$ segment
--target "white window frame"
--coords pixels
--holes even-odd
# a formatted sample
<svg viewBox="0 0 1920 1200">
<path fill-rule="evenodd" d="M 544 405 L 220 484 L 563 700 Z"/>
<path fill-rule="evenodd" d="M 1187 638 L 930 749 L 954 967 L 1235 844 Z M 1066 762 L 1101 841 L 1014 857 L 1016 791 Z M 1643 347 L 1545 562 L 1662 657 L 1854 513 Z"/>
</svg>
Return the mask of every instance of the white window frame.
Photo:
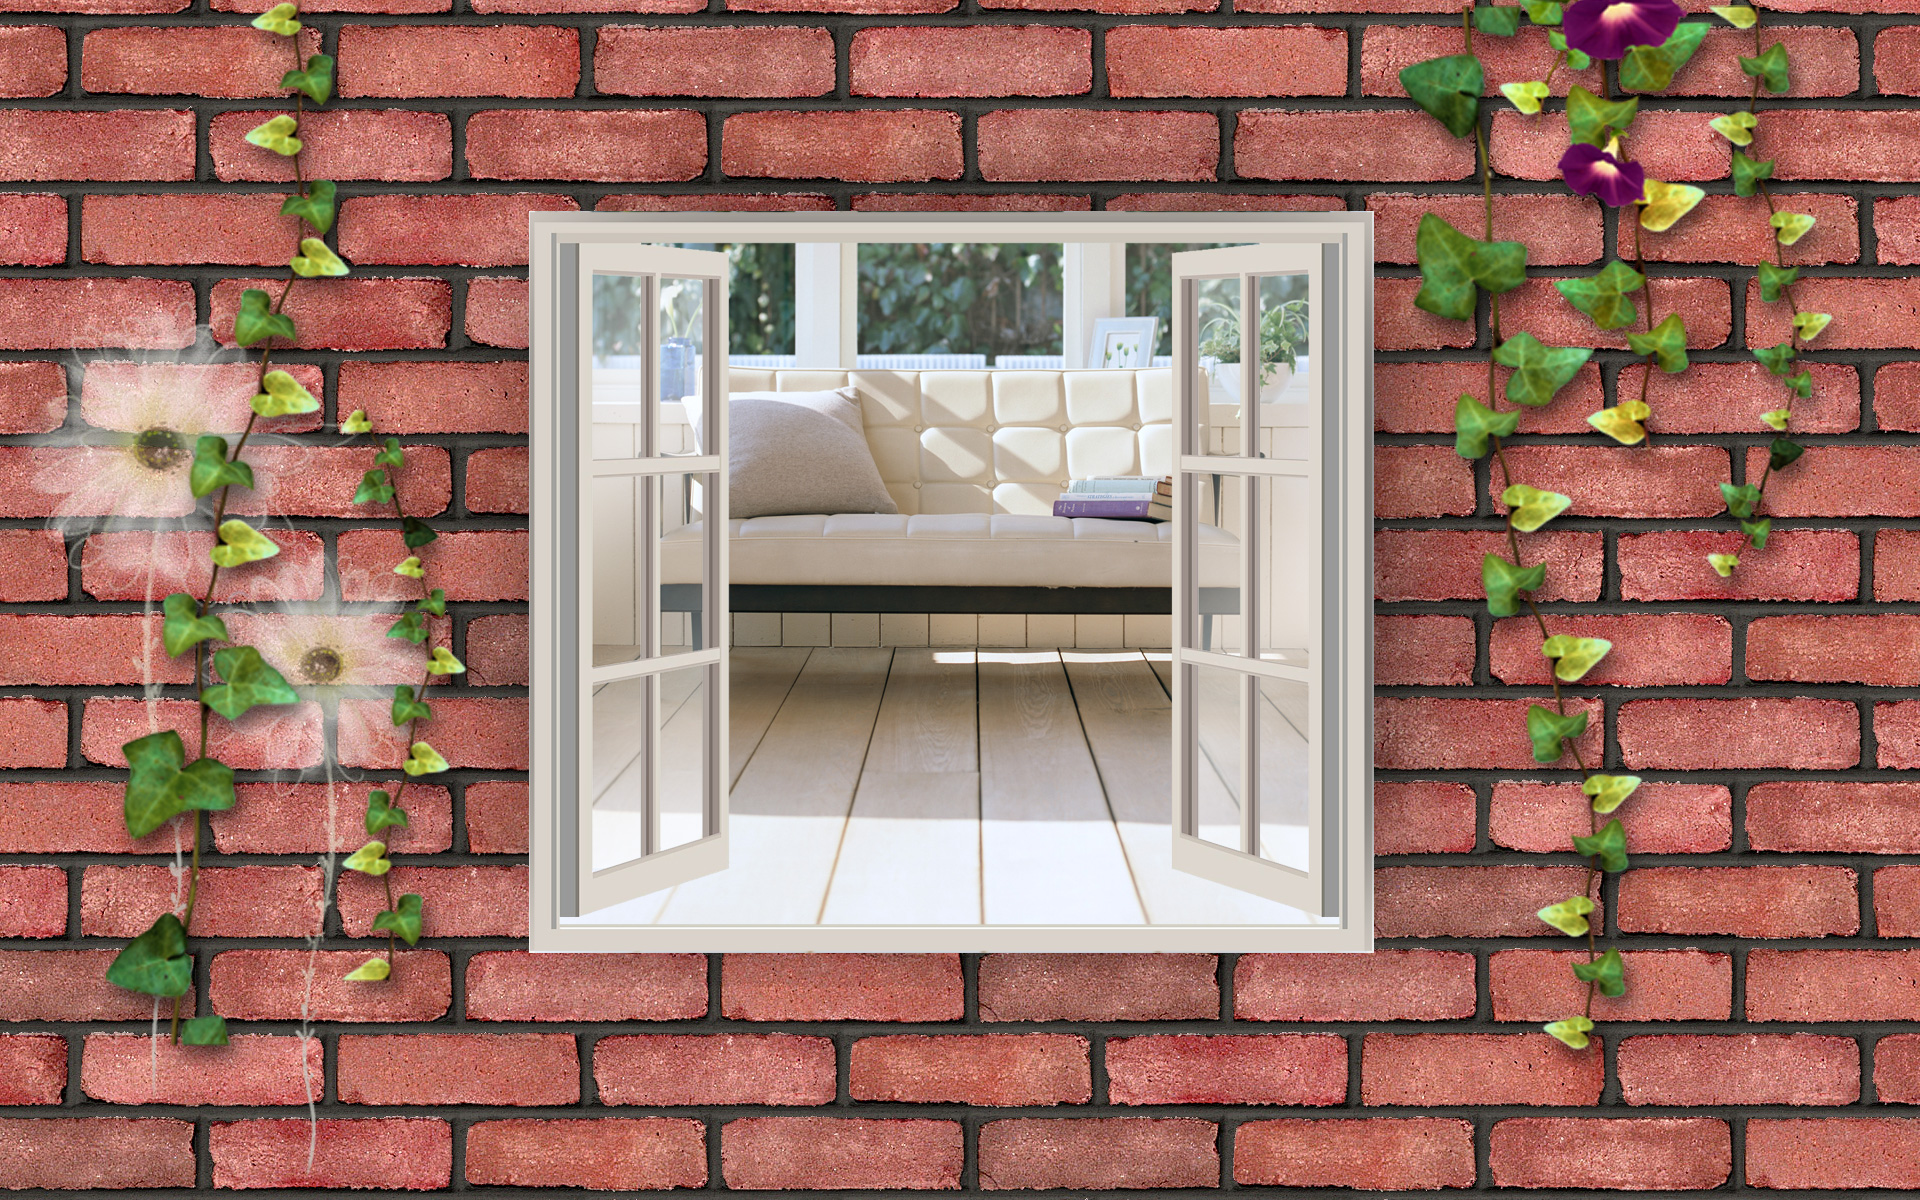
<svg viewBox="0 0 1920 1200">
<path fill-rule="evenodd" d="M 889 213 L 720 214 L 682 213 L 535 213 L 530 215 L 530 454 L 531 612 L 530 947 L 538 952 L 1001 951 L 1367 951 L 1372 949 L 1372 482 L 1372 222 L 1370 213 L 1071 214 Z M 1335 919 L 1316 925 L 972 926 L 709 926 L 592 924 L 562 917 L 561 888 L 573 875 L 574 846 L 559 841 L 562 761 L 578 743 L 578 701 L 559 694 L 559 660 L 577 649 L 560 645 L 556 609 L 575 531 L 562 528 L 561 490 L 575 486 L 579 395 L 576 357 L 561 342 L 561 270 L 583 244 L 793 242 L 814 260 L 799 284 L 812 333 L 795 339 L 801 366 L 852 367 L 856 245 L 860 242 L 976 241 L 1057 242 L 1068 245 L 1067 305 L 1085 330 L 1123 295 L 1125 243 L 1320 242 L 1336 290 L 1339 387 L 1328 389 L 1322 408 L 1320 503 L 1325 555 L 1319 594 L 1324 620 L 1315 673 L 1322 679 L 1322 796 L 1335 845 L 1326 899 Z M 1088 337 L 1063 320 L 1063 348 L 1070 369 Z M 839 362 L 809 363 L 837 343 Z"/>
</svg>

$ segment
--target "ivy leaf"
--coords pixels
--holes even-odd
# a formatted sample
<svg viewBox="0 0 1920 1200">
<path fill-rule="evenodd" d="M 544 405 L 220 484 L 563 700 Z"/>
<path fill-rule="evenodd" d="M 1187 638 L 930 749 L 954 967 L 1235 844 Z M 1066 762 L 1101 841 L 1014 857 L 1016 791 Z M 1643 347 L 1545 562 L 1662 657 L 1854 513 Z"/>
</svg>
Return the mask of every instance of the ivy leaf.
<svg viewBox="0 0 1920 1200">
<path fill-rule="evenodd" d="M 1759 488 L 1752 484 L 1744 484 L 1720 483 L 1719 488 L 1729 514 L 1735 518 L 1744 519 L 1751 517 L 1754 505 L 1760 500 L 1761 494 Z"/>
<path fill-rule="evenodd" d="M 283 202 L 280 215 L 293 215 L 304 221 L 322 236 L 329 232 L 336 218 L 336 184 L 327 180 L 316 180 L 307 184 L 306 194 L 288 196 Z"/>
<path fill-rule="evenodd" d="M 193 960 L 186 953 L 185 931 L 177 917 L 169 911 L 161 915 L 150 928 L 138 936 L 116 956 L 105 974 L 109 982 L 127 990 L 150 995 L 171 997 L 183 995 L 191 987 Z"/>
<path fill-rule="evenodd" d="M 1518 32 L 1522 10 L 1516 6 L 1475 6 L 1472 12 L 1473 26 L 1477 31 L 1494 36 L 1508 37 L 1513 36 Z"/>
<path fill-rule="evenodd" d="M 1530 21 L 1535 25 L 1548 26 L 1556 26 L 1561 24 L 1563 19 L 1563 8 L 1559 0 L 1520 0 L 1521 5 L 1525 10 Z"/>
<path fill-rule="evenodd" d="M 1575 85 L 1570 89 L 1567 105 L 1571 141 L 1604 148 L 1611 132 L 1627 130 L 1637 114 L 1638 97 L 1615 101 L 1604 100 L 1582 86 Z"/>
<path fill-rule="evenodd" d="M 392 867 L 391 860 L 386 857 L 387 848 L 384 842 L 373 840 L 365 844 L 345 860 L 342 865 L 347 869 L 375 877 L 385 875 Z"/>
<path fill-rule="evenodd" d="M 297 6 L 293 3 L 278 3 L 252 20 L 252 26 L 261 30 L 285 36 L 296 34 L 303 27 L 296 18 Z"/>
<path fill-rule="evenodd" d="M 1791 410 L 1787 408 L 1780 408 L 1761 414 L 1760 419 L 1771 428 L 1778 432 L 1786 432 L 1791 416 Z"/>
<path fill-rule="evenodd" d="M 1646 438 L 1646 430 L 1641 423 L 1650 416 L 1651 407 L 1639 400 L 1625 400 L 1613 407 L 1604 409 L 1589 415 L 1587 422 L 1622 445 L 1633 445 Z"/>
<path fill-rule="evenodd" d="M 189 1045 L 217 1046 L 230 1044 L 225 1019 L 217 1014 L 210 1013 L 184 1021 L 181 1027 L 181 1043 Z"/>
<path fill-rule="evenodd" d="M 1785 381 L 1799 398 L 1804 399 L 1810 398 L 1812 393 L 1812 378 L 1809 370 L 1803 370 L 1792 376 L 1788 377 Z"/>
<path fill-rule="evenodd" d="M 185 760 L 184 744 L 177 732 L 164 730 L 126 743 L 121 747 L 129 765 L 123 805 L 124 822 L 131 837 L 138 839 L 147 836 L 185 809 L 185 803 L 175 785 Z"/>
<path fill-rule="evenodd" d="M 410 556 L 395 567 L 392 573 L 416 579 L 423 579 L 425 574 L 421 561 L 417 556 Z"/>
<path fill-rule="evenodd" d="M 1504 489 L 1501 496 L 1502 502 L 1510 507 L 1509 522 L 1513 528 L 1521 532 L 1533 532 L 1569 508 L 1572 502 L 1568 496 L 1548 491 L 1542 491 L 1523 484 L 1515 484 Z"/>
<path fill-rule="evenodd" d="M 397 727 L 405 725 L 413 721 L 430 719 L 432 714 L 429 706 L 419 698 L 413 686 L 403 684 L 395 687 L 391 706 L 392 724 Z"/>
<path fill-rule="evenodd" d="M 1551 94 L 1548 86 L 1544 81 L 1508 82 L 1498 86 L 1499 90 L 1514 106 L 1519 112 L 1529 115 L 1536 115 L 1542 111 L 1542 103 Z"/>
<path fill-rule="evenodd" d="M 196 441 L 194 457 L 189 472 L 189 489 L 194 498 L 201 498 L 225 486 L 240 486 L 250 489 L 254 486 L 252 471 L 247 463 L 227 460 L 228 445 L 225 438 L 209 434 L 200 436 Z"/>
<path fill-rule="evenodd" d="M 299 701 L 298 695 L 277 670 L 267 663 L 253 646 L 235 646 L 219 650 L 214 657 L 215 668 L 225 683 L 205 688 L 201 694 L 201 702 L 230 721 L 235 721 L 254 706 L 294 704 Z"/>
<path fill-rule="evenodd" d="M 203 756 L 181 770 L 174 783 L 174 789 L 181 799 L 183 808 L 189 810 L 224 811 L 232 808 L 236 802 L 233 770 L 217 759 Z"/>
<path fill-rule="evenodd" d="M 1776 438 L 1771 443 L 1769 449 L 1770 470 L 1778 471 L 1796 461 L 1804 452 L 1804 447 L 1785 438 Z"/>
<path fill-rule="evenodd" d="M 404 771 L 411 776 L 440 773 L 450 769 L 450 764 L 426 742 L 416 742 L 411 745 L 409 758 L 402 764 Z"/>
<path fill-rule="evenodd" d="M 421 934 L 421 918 L 422 896 L 409 893 L 399 897 L 397 909 L 380 912 L 373 920 L 372 927 L 373 931 L 390 931 L 411 946 L 416 944 Z"/>
<path fill-rule="evenodd" d="M 1564 716 L 1538 705 L 1530 705 L 1526 717 L 1527 729 L 1535 760 L 1546 765 L 1560 760 L 1564 753 L 1562 742 L 1566 739 L 1577 739 L 1585 733 L 1589 714 L 1582 712 Z"/>
<path fill-rule="evenodd" d="M 1608 639 L 1590 638 L 1561 634 L 1546 639 L 1541 648 L 1543 656 L 1555 660 L 1554 675 L 1560 682 L 1576 683 L 1605 657 L 1613 645 Z"/>
<path fill-rule="evenodd" d="M 1754 114 L 1742 110 L 1716 117 L 1709 122 L 1710 127 L 1727 139 L 1733 146 L 1744 147 L 1750 145 L 1753 140 L 1753 132 L 1757 127 L 1757 118 Z"/>
<path fill-rule="evenodd" d="M 1686 22 L 1676 26 L 1673 34 L 1659 47 L 1643 45 L 1631 47 L 1621 63 L 1619 79 L 1622 89 L 1644 92 L 1664 90 L 1671 82 L 1676 71 L 1692 58 L 1709 28 L 1705 22 Z"/>
<path fill-rule="evenodd" d="M 1784 212 L 1776 212 L 1771 215 L 1769 223 L 1776 232 L 1777 239 L 1781 245 L 1789 246 L 1794 244 L 1815 226 L 1815 218 L 1807 214 Z"/>
<path fill-rule="evenodd" d="M 429 634 L 421 614 L 417 612 L 409 612 L 401 615 L 390 627 L 386 636 L 406 640 L 418 645 L 423 643 Z"/>
<path fill-rule="evenodd" d="M 444 590 L 439 588 L 434 588 L 426 597 L 416 603 L 416 609 L 421 612 L 437 616 L 446 616 L 446 602 Z"/>
<path fill-rule="evenodd" d="M 162 634 L 163 646 L 170 657 L 176 657 L 200 642 L 210 639 L 230 641 L 224 622 L 217 616 L 201 616 L 196 599 L 184 593 L 172 593 L 163 600 L 164 621 Z"/>
<path fill-rule="evenodd" d="M 374 461 L 378 466 L 398 469 L 404 466 L 405 458 L 404 450 L 397 437 L 387 437 L 380 451 L 376 453 Z"/>
<path fill-rule="evenodd" d="M 1738 57 L 1742 73 L 1760 80 L 1766 91 L 1776 94 L 1787 92 L 1790 87 L 1788 54 L 1784 43 L 1775 42 L 1757 57 Z"/>
<path fill-rule="evenodd" d="M 1771 263 L 1761 262 L 1758 266 L 1758 276 L 1761 298 L 1765 303 L 1773 303 L 1780 300 L 1786 288 L 1798 280 L 1799 267 L 1781 268 Z"/>
<path fill-rule="evenodd" d="M 1827 328 L 1833 318 L 1829 313 L 1795 313 L 1793 320 L 1793 325 L 1799 337 L 1805 341 L 1812 341 Z"/>
<path fill-rule="evenodd" d="M 1576 852 L 1584 856 L 1598 857 L 1601 870 L 1611 873 L 1623 872 L 1628 865 L 1624 827 L 1618 818 L 1614 818 L 1594 836 L 1573 836 L 1571 840 Z"/>
<path fill-rule="evenodd" d="M 1415 299 L 1415 306 L 1448 319 L 1472 320 L 1477 296 L 1476 285 L 1494 293 L 1503 293 L 1519 286 L 1525 280 L 1526 248 L 1519 242 L 1486 243 L 1467 236 L 1433 213 L 1423 214 L 1416 238 L 1416 249 L 1424 284 Z"/>
<path fill-rule="evenodd" d="M 1399 74 L 1399 79 L 1413 101 L 1438 120 L 1456 137 L 1466 137 L 1474 131 L 1484 79 L 1482 64 L 1472 55 L 1454 55 L 1427 60 L 1405 68 Z"/>
<path fill-rule="evenodd" d="M 402 520 L 403 540 L 407 549 L 416 549 L 437 539 L 437 532 L 426 522 L 414 517 L 407 517 Z"/>
<path fill-rule="evenodd" d="M 1521 415 L 1519 409 L 1497 414 L 1469 394 L 1461 394 L 1455 408 L 1456 451 L 1462 458 L 1475 459 L 1487 455 L 1489 448 L 1488 439 L 1493 436 L 1504 437 L 1512 435 L 1516 429 Z"/>
<path fill-rule="evenodd" d="M 1628 294 L 1641 288 L 1646 278 L 1617 259 L 1609 262 L 1603 270 L 1593 277 L 1560 280 L 1555 282 L 1555 287 L 1575 308 L 1591 317 L 1601 329 L 1611 330 L 1624 328 L 1634 323 L 1639 313 Z"/>
<path fill-rule="evenodd" d="M 1744 30 L 1752 27 L 1758 21 L 1758 13 L 1754 8 L 1744 5 L 1714 5 L 1709 10 L 1727 21 L 1735 28 Z"/>
<path fill-rule="evenodd" d="M 391 968 L 385 958 L 374 957 L 343 977 L 346 981 L 384 981 L 389 977 Z"/>
<path fill-rule="evenodd" d="M 332 95 L 335 61 L 333 57 L 325 54 L 315 54 L 310 56 L 304 69 L 288 71 L 284 74 L 280 84 L 280 88 L 302 92 L 317 105 L 325 105 Z"/>
<path fill-rule="evenodd" d="M 430 675 L 440 676 L 465 673 L 467 667 L 444 646 L 436 646 L 433 650 L 431 656 L 426 665 Z"/>
<path fill-rule="evenodd" d="M 1584 52 L 1570 47 L 1561 29 L 1550 29 L 1548 33 L 1549 44 L 1557 52 L 1565 56 L 1566 64 L 1573 70 L 1578 71 L 1585 70 L 1592 66 L 1593 59 Z"/>
<path fill-rule="evenodd" d="M 1738 566 L 1740 561 L 1737 554 L 1729 553 L 1711 553 L 1707 557 L 1710 564 L 1720 577 L 1730 577 L 1734 568 Z"/>
<path fill-rule="evenodd" d="M 290 374 L 280 370 L 271 370 L 261 377 L 263 392 L 252 397 L 250 406 L 257 415 L 267 418 L 315 412 L 321 408 L 319 401 Z"/>
<path fill-rule="evenodd" d="M 1587 777 L 1582 786 L 1583 793 L 1592 799 L 1592 811 L 1603 814 L 1612 813 L 1641 785 L 1641 778 L 1633 775 L 1594 774 Z"/>
<path fill-rule="evenodd" d="M 332 277 L 347 276 L 351 269 L 337 254 L 320 239 L 309 237 L 300 242 L 300 253 L 290 259 L 289 265 L 294 274 L 304 278 L 323 276 Z"/>
<path fill-rule="evenodd" d="M 380 467 L 364 472 L 362 479 L 351 500 L 353 504 L 373 503 L 384 504 L 392 501 L 396 491 L 387 480 L 386 471 Z"/>
<path fill-rule="evenodd" d="M 388 827 L 407 827 L 410 821 L 404 810 L 392 804 L 390 794 L 384 790 L 374 789 L 369 792 L 365 826 L 369 836 L 376 835 Z"/>
<path fill-rule="evenodd" d="M 274 117 L 251 130 L 245 136 L 245 141 L 285 157 L 291 157 L 300 153 L 303 143 L 295 134 L 298 125 L 294 117 L 283 114 Z"/>
<path fill-rule="evenodd" d="M 281 551 L 278 545 L 240 519 L 228 519 L 218 527 L 217 534 L 221 544 L 210 548 L 210 557 L 215 564 L 223 568 L 237 567 L 245 563 L 273 557 Z"/>
<path fill-rule="evenodd" d="M 1742 521 L 1741 526 L 1743 532 L 1747 537 L 1751 545 L 1756 549 L 1764 550 L 1770 533 L 1770 518 L 1763 517 L 1754 520 Z"/>
<path fill-rule="evenodd" d="M 1591 962 L 1573 964 L 1573 973 L 1579 981 L 1597 983 L 1599 992 L 1604 996 L 1613 997 L 1624 995 L 1626 988 L 1621 957 L 1617 948 L 1609 947 L 1605 953 Z"/>
<path fill-rule="evenodd" d="M 1590 1042 L 1589 1034 L 1594 1027 L 1594 1023 L 1590 1018 L 1583 1016 L 1576 1016 L 1562 1020 L 1548 1023 L 1542 1026 L 1543 1031 L 1554 1037 L 1570 1048 L 1577 1050 L 1588 1048 Z"/>
<path fill-rule="evenodd" d="M 1590 928 L 1587 916 L 1595 910 L 1595 903 L 1587 896 L 1573 896 L 1537 911 L 1537 916 L 1546 923 L 1572 937 L 1586 936 Z"/>
<path fill-rule="evenodd" d="M 1756 194 L 1759 184 L 1773 176 L 1775 160 L 1755 161 L 1738 149 L 1732 152 L 1732 177 L 1735 194 L 1742 197 L 1750 197 Z"/>
<path fill-rule="evenodd" d="M 1499 555 L 1488 554 L 1483 557 L 1482 579 L 1489 612 L 1496 616 L 1513 616 L 1521 610 L 1520 594 L 1538 589 L 1544 584 L 1546 568 L 1544 561 L 1523 569 Z"/>
<path fill-rule="evenodd" d="M 1520 332 L 1505 340 L 1493 353 L 1495 362 L 1514 369 L 1504 391 L 1509 401 L 1535 407 L 1549 403 L 1560 389 L 1570 383 L 1595 352 L 1589 348 L 1547 347 L 1527 332 Z"/>
<path fill-rule="evenodd" d="M 239 307 L 235 319 L 234 340 L 239 346 L 248 347 L 267 337 L 278 337 L 293 339 L 296 335 L 293 320 L 283 314 L 272 311 L 270 298 L 264 290 L 250 288 L 243 290 Z"/>
<path fill-rule="evenodd" d="M 1663 373 L 1677 373 L 1685 370 L 1689 364 L 1686 343 L 1686 332 L 1682 318 L 1677 312 L 1666 318 L 1649 333 L 1628 335 L 1629 346 L 1634 353 L 1654 357 Z"/>
<path fill-rule="evenodd" d="M 1772 375 L 1783 376 L 1787 374 L 1791 364 L 1797 356 L 1797 351 L 1791 342 L 1781 342 L 1772 347 L 1752 349 L 1751 354 L 1767 368 Z"/>
<path fill-rule="evenodd" d="M 1705 197 L 1704 190 L 1690 185 L 1670 183 L 1649 179 L 1644 184 L 1645 202 L 1641 205 L 1639 220 L 1642 227 L 1652 232 L 1664 232 L 1693 210 Z"/>
<path fill-rule="evenodd" d="M 356 409 L 344 420 L 340 423 L 339 428 L 342 434 L 354 435 L 371 432 L 372 426 L 364 410 Z"/>
</svg>

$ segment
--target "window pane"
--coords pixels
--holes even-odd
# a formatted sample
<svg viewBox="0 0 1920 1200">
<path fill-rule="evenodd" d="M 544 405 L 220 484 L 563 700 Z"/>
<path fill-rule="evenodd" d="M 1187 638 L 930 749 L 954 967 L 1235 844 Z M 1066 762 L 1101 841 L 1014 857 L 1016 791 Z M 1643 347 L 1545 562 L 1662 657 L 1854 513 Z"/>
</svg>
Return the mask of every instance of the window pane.
<svg viewBox="0 0 1920 1200">
<path fill-rule="evenodd" d="M 1209 249 L 1249 243 L 1199 243 L 1165 244 L 1129 243 L 1126 249 L 1127 316 L 1159 316 L 1159 343 L 1154 352 L 1158 357 L 1171 355 L 1171 255 L 1176 252 Z"/>
<path fill-rule="evenodd" d="M 593 871 L 602 871 L 639 859 L 645 854 L 648 700 L 649 678 L 643 677 L 609 683 L 596 689 L 592 698 L 591 805 Z"/>
<path fill-rule="evenodd" d="M 976 354 L 984 356 L 983 366 L 992 366 L 999 355 L 1060 355 L 1062 351 L 1062 244 L 930 243 L 861 243 L 858 251 L 859 299 L 858 350 L 864 354 Z"/>
<path fill-rule="evenodd" d="M 1197 753 L 1192 756 L 1192 793 L 1197 810 L 1197 826 L 1185 832 L 1217 845 L 1240 850 L 1244 843 L 1241 799 L 1244 719 L 1242 710 L 1247 677 L 1219 668 L 1190 664 L 1187 683 L 1192 690 Z"/>
<path fill-rule="evenodd" d="M 1256 703 L 1258 707 L 1258 779 L 1259 855 L 1264 858 L 1301 871 L 1309 870 L 1308 785 L 1308 684 L 1265 677 L 1256 680 Z"/>
<path fill-rule="evenodd" d="M 658 823 L 657 848 L 663 851 L 707 837 L 707 723 L 712 666 L 700 666 L 663 672 L 658 678 Z"/>
</svg>

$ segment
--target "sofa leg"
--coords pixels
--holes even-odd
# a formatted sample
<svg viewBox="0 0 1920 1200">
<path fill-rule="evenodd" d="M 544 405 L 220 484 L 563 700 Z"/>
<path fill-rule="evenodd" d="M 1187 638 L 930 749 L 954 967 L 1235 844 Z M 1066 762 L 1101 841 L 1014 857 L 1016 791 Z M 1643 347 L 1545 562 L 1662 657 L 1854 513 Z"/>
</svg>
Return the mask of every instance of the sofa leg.
<svg viewBox="0 0 1920 1200">
<path fill-rule="evenodd" d="M 1202 626 L 1202 650 L 1211 651 L 1211 635 L 1213 619 L 1213 614 L 1201 614 Z"/>
<path fill-rule="evenodd" d="M 696 651 L 705 649 L 702 636 L 703 626 L 703 612 L 697 609 L 689 613 L 691 625 L 691 641 L 692 649 Z"/>
</svg>

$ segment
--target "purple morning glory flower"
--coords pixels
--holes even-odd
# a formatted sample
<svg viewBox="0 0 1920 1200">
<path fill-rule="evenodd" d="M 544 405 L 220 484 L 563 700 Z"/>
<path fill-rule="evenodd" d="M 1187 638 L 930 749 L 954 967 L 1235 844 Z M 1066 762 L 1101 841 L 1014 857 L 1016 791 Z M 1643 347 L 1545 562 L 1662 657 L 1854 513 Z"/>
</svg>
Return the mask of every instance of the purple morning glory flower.
<svg viewBox="0 0 1920 1200">
<path fill-rule="evenodd" d="M 1660 46 L 1672 35 L 1686 11 L 1674 0 L 1578 0 L 1564 8 L 1563 31 L 1568 45 L 1599 59 L 1618 60 L 1634 45 Z"/>
<path fill-rule="evenodd" d="M 1569 187 L 1578 194 L 1597 197 L 1607 206 L 1622 207 L 1641 201 L 1644 195 L 1645 171 L 1637 162 L 1623 162 L 1599 148 L 1583 143 L 1576 143 L 1570 147 L 1559 162 L 1559 166 Z"/>
</svg>

